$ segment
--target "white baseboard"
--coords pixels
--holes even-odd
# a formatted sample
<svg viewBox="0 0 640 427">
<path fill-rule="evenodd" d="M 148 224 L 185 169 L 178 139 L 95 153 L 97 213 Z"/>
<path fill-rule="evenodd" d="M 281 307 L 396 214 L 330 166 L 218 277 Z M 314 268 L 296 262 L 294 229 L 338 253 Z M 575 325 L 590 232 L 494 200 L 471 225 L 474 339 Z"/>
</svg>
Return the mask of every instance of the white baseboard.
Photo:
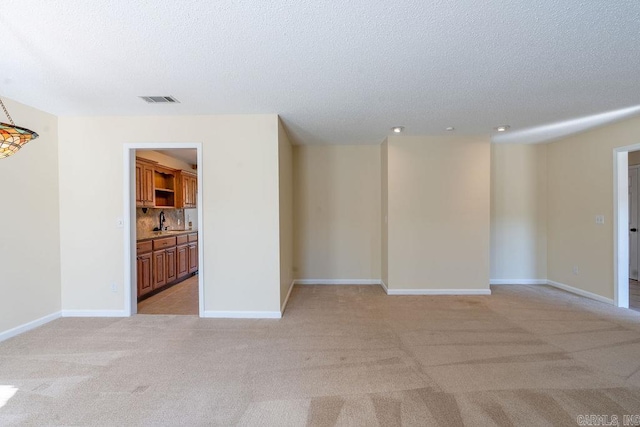
<svg viewBox="0 0 640 427">
<path fill-rule="evenodd" d="M 380 283 L 380 285 L 383 289 L 386 294 L 388 294 L 388 290 L 387 286 L 383 280 L 381 280 Z"/>
<path fill-rule="evenodd" d="M 202 318 L 217 318 L 250 319 L 280 319 L 282 316 L 281 312 L 277 311 L 204 311 Z"/>
<path fill-rule="evenodd" d="M 613 305 L 615 305 L 614 300 L 607 298 L 591 292 L 587 291 L 568 285 L 550 280 L 547 280 L 547 284 L 554 287 L 591 299 Z"/>
<path fill-rule="evenodd" d="M 0 342 L 16 336 L 28 331 L 32 330 L 45 324 L 61 317 L 61 312 L 59 311 L 48 315 L 21 325 L 0 333 Z"/>
<path fill-rule="evenodd" d="M 123 310 L 61 310 L 62 317 L 128 317 L 127 313 Z"/>
<path fill-rule="evenodd" d="M 284 314 L 287 304 L 291 294 L 294 287 L 295 281 L 292 281 L 289 288 L 287 295 L 284 301 L 281 306 L 281 315 Z"/>
<path fill-rule="evenodd" d="M 390 295 L 491 295 L 491 289 L 387 289 L 387 294 Z"/>
<path fill-rule="evenodd" d="M 296 279 L 293 284 L 300 285 L 381 285 L 381 279 Z"/>
<path fill-rule="evenodd" d="M 545 279 L 490 279 L 490 285 L 547 285 L 547 280 Z"/>
</svg>

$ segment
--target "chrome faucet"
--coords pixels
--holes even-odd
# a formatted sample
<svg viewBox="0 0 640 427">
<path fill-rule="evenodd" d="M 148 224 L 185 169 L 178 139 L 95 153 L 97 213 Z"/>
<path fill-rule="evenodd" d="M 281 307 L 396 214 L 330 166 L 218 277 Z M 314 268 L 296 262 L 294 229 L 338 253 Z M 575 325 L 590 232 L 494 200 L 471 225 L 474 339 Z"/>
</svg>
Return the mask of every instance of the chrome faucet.
<svg viewBox="0 0 640 427">
<path fill-rule="evenodd" d="M 163 211 L 161 211 L 159 215 L 159 221 L 160 225 L 159 229 L 160 231 L 164 230 L 164 224 L 166 220 L 165 215 Z"/>
</svg>

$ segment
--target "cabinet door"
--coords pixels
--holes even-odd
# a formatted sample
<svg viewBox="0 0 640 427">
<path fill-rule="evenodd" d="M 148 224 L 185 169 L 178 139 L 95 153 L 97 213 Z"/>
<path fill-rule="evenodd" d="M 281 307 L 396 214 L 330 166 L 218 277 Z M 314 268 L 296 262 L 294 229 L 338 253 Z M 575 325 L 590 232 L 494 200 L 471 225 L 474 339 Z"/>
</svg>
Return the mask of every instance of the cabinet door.
<svg viewBox="0 0 640 427">
<path fill-rule="evenodd" d="M 198 244 L 196 243 L 191 243 L 188 245 L 189 259 L 189 273 L 193 273 L 198 271 Z"/>
<path fill-rule="evenodd" d="M 189 207 L 193 207 L 193 177 L 189 176 L 188 178 L 187 176 L 187 204 Z"/>
<path fill-rule="evenodd" d="M 153 252 L 153 288 L 154 290 L 165 285 L 167 283 L 166 278 L 166 251 L 164 250 Z"/>
<path fill-rule="evenodd" d="M 189 261 L 188 256 L 189 258 L 188 245 L 177 246 L 177 276 L 179 279 L 185 277 L 189 272 Z"/>
<path fill-rule="evenodd" d="M 165 250 L 166 256 L 165 255 L 166 269 L 166 282 L 171 283 L 177 279 L 177 261 L 176 256 L 177 252 L 176 247 Z"/>
<path fill-rule="evenodd" d="M 152 253 L 148 253 L 137 256 L 137 279 L 138 297 L 145 295 L 147 293 L 153 289 L 152 284 Z"/>
<path fill-rule="evenodd" d="M 154 168 L 143 164 L 143 171 L 142 169 L 143 177 L 143 189 L 142 187 L 143 195 L 143 202 L 145 206 L 155 206 L 154 192 L 155 194 L 154 179 Z"/>
<path fill-rule="evenodd" d="M 144 206 L 143 193 L 144 193 L 143 188 L 143 168 L 141 164 L 137 162 L 135 168 L 135 176 L 136 184 L 135 188 L 136 196 L 136 206 Z"/>
<path fill-rule="evenodd" d="M 197 177 L 192 177 L 190 181 L 191 183 L 190 193 L 191 201 L 191 207 L 195 208 L 196 206 L 197 208 Z"/>
</svg>

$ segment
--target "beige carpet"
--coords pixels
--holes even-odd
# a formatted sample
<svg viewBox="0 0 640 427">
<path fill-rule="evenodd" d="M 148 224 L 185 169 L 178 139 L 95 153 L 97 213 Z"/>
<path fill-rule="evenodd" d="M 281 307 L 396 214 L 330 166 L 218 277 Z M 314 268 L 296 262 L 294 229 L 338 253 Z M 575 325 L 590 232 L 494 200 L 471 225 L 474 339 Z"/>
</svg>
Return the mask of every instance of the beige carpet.
<svg viewBox="0 0 640 427">
<path fill-rule="evenodd" d="M 308 425 L 315 426 L 346 425 L 442 425 L 446 426 L 577 425 L 578 415 L 617 415 L 622 426 L 624 415 L 640 415 L 640 313 L 615 308 L 544 286 L 493 286 L 493 296 L 463 297 L 386 296 L 378 286 L 296 286 L 283 320 L 218 320 L 184 316 L 141 315 L 130 319 L 62 319 L 0 344 L 0 405 L 10 386 L 19 389 L 0 410 L 0 425 L 90 425 L 113 426 L 158 425 Z"/>
</svg>

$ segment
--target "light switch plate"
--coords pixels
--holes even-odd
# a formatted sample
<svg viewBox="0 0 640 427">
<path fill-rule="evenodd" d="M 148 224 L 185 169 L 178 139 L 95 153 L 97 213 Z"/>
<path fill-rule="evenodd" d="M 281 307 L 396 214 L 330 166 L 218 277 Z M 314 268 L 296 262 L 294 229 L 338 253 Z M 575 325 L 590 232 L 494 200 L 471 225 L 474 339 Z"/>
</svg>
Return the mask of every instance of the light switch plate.
<svg viewBox="0 0 640 427">
<path fill-rule="evenodd" d="M 124 226 L 124 219 L 122 217 L 118 217 L 116 220 L 116 227 L 119 228 L 123 228 Z"/>
</svg>

